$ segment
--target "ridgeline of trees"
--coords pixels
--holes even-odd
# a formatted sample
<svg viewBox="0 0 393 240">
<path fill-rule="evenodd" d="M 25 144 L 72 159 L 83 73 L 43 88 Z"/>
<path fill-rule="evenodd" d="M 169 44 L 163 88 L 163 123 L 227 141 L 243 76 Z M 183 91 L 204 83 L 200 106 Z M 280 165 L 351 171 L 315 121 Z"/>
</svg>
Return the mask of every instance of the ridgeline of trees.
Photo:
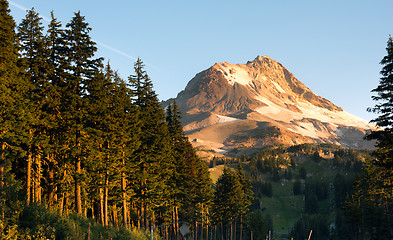
<svg viewBox="0 0 393 240">
<path fill-rule="evenodd" d="M 131 239 L 128 233 L 132 228 L 147 231 L 159 225 L 184 221 L 190 223 L 193 239 L 206 239 L 211 236 L 243 235 L 243 217 L 247 214 L 252 193 L 241 168 L 234 172 L 227 171 L 220 179 L 215 192 L 212 187 L 207 165 L 199 158 L 183 132 L 176 103 L 171 103 L 165 112 L 160 105 L 151 80 L 145 70 L 141 58 L 137 60 L 127 81 L 121 79 L 108 63 L 104 65 L 103 59 L 95 57 L 96 45 L 89 35 L 91 28 L 78 11 L 65 27 L 51 13 L 52 19 L 45 32 L 38 13 L 31 9 L 17 27 L 9 12 L 8 1 L 0 0 L 0 235 L 0 239 L 110 239 Z M 180 223 L 154 230 L 165 239 L 180 239 Z M 227 197 L 238 197 L 229 203 Z M 229 187 L 232 195 L 226 195 Z"/>
</svg>

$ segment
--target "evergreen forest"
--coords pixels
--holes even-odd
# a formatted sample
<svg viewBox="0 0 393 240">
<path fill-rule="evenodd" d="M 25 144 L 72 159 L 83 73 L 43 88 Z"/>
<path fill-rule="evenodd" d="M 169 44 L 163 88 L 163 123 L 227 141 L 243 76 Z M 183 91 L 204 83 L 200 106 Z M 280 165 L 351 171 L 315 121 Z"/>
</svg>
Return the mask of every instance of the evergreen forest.
<svg viewBox="0 0 393 240">
<path fill-rule="evenodd" d="M 0 239 L 154 239 L 192 239 L 197 240 L 256 239 L 393 239 L 392 185 L 393 154 L 392 129 L 393 39 L 389 38 L 386 57 L 381 61 L 383 67 L 380 85 L 373 91 L 378 105 L 368 110 L 382 115 L 373 121 L 380 129 L 370 133 L 367 138 L 376 141 L 376 150 L 355 150 L 327 144 L 306 144 L 294 146 L 268 146 L 249 155 L 234 155 L 206 162 L 199 157 L 183 131 L 180 112 L 174 100 L 163 110 L 141 58 L 130 64 L 130 76 L 123 80 L 106 59 L 96 57 L 97 46 L 90 36 L 91 29 L 84 16 L 77 11 L 68 23 L 60 23 L 52 11 L 50 24 L 44 26 L 41 18 L 34 9 L 28 10 L 23 20 L 17 25 L 10 14 L 8 1 L 0 0 Z"/>
<path fill-rule="evenodd" d="M 130 71 L 129 79 L 123 80 L 105 59 L 94 57 L 97 50 L 96 44 L 89 35 L 92 30 L 80 12 L 76 12 L 70 22 L 64 25 L 56 19 L 52 11 L 50 24 L 45 28 L 39 15 L 34 9 L 28 10 L 24 19 L 17 26 L 10 14 L 8 2 L 3 0 L 0 3 L 0 149 L 0 239 L 148 239 L 152 229 L 156 239 L 180 239 L 189 232 L 187 238 L 202 239 L 212 235 L 212 227 L 221 224 L 220 230 L 225 232 L 246 214 L 252 193 L 241 171 L 225 173 L 229 180 L 221 187 L 225 194 L 217 198 L 213 190 L 207 164 L 199 158 L 183 132 L 180 120 L 181 116 L 175 101 L 163 110 L 141 59 L 137 59 Z M 232 201 L 230 222 L 226 221 L 227 212 L 216 206 L 213 214 L 213 202 L 222 203 L 228 190 L 238 199 Z M 180 231 L 183 224 L 188 227 L 188 231 Z"/>
</svg>

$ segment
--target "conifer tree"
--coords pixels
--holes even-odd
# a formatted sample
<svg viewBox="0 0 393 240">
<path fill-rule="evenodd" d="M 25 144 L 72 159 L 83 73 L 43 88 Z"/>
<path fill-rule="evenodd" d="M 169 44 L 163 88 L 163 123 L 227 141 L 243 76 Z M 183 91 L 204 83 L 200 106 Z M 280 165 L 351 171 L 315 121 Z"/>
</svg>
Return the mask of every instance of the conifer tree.
<svg viewBox="0 0 393 240">
<path fill-rule="evenodd" d="M 132 159 L 134 151 L 139 147 L 139 128 L 137 108 L 132 103 L 132 97 L 131 92 L 126 85 L 111 68 L 108 62 L 104 71 L 99 73 L 91 80 L 87 82 L 87 90 L 90 94 L 86 97 L 87 103 L 86 130 L 89 136 L 89 156 L 88 170 L 90 177 L 89 191 L 93 200 L 99 192 L 99 217 L 104 225 L 108 225 L 108 201 L 112 201 L 114 208 L 120 203 L 120 198 L 123 211 L 123 224 L 127 227 L 127 195 L 130 191 L 126 186 L 126 176 L 132 172 L 132 166 L 130 166 L 130 159 Z"/>
<path fill-rule="evenodd" d="M 115 88 L 114 109 L 111 111 L 114 116 L 114 121 L 117 123 L 116 128 L 116 134 L 117 136 L 115 141 L 116 149 L 119 155 L 119 163 L 120 165 L 117 172 L 117 175 L 121 183 L 121 189 L 119 189 L 119 195 L 121 195 L 121 204 L 123 212 L 123 224 L 126 229 L 128 226 L 129 213 L 128 202 L 129 198 L 135 194 L 134 191 L 129 183 L 132 183 L 130 176 L 134 174 L 136 170 L 134 165 L 135 161 L 135 153 L 141 144 L 140 139 L 141 132 L 138 108 L 133 104 L 132 100 L 133 96 L 131 91 L 123 80 L 115 74 L 114 81 L 116 83 Z"/>
<path fill-rule="evenodd" d="M 12 123 L 10 120 L 11 110 L 15 102 L 12 86 L 17 83 L 19 70 L 17 65 L 18 53 L 16 44 L 14 28 L 15 28 L 15 23 L 10 13 L 8 2 L 4 0 L 0 1 L 0 76 L 0 101 L 1 105 L 0 118 L 1 159 L 0 166 L 0 191 L 4 186 L 4 177 L 5 171 L 10 162 L 6 162 L 5 149 L 8 144 L 7 142 L 11 131 Z"/>
<path fill-rule="evenodd" d="M 185 135 L 181 123 L 181 114 L 175 101 L 167 107 L 167 122 L 173 151 L 174 161 L 173 167 L 174 171 L 171 179 L 175 187 L 173 191 L 174 203 L 175 208 L 179 208 L 180 212 L 175 209 L 175 219 L 180 218 L 185 221 L 194 222 L 198 221 L 208 223 L 208 210 L 212 196 L 211 181 L 207 166 L 197 155 L 194 149 L 188 139 Z"/>
<path fill-rule="evenodd" d="M 368 135 L 368 139 L 376 139 L 377 141 L 375 155 L 377 157 L 376 162 L 379 165 L 391 170 L 393 169 L 393 104 L 392 106 L 393 98 L 393 38 L 390 36 L 387 43 L 387 55 L 382 59 L 380 63 L 383 67 L 380 73 L 382 75 L 378 86 L 371 91 L 376 94 L 371 98 L 378 103 L 373 108 L 369 108 L 368 110 L 381 115 L 371 121 L 383 129 L 375 131 Z"/>
<path fill-rule="evenodd" d="M 31 201 L 37 202 L 41 201 L 42 188 L 41 184 L 43 169 L 43 158 L 45 148 L 47 148 L 46 144 L 47 120 L 43 110 L 43 106 L 48 103 L 47 93 L 50 88 L 47 76 L 47 63 L 45 54 L 46 48 L 43 33 L 43 27 L 38 13 L 34 9 L 28 10 L 26 16 L 18 27 L 18 31 L 17 36 L 19 41 L 22 65 L 24 78 L 28 81 L 30 88 L 28 89 L 29 105 L 30 111 L 33 115 L 28 127 L 29 135 L 29 140 L 26 147 L 27 154 L 27 174 L 26 179 L 27 184 L 26 188 L 27 192 L 27 204 Z"/>
<path fill-rule="evenodd" d="M 64 134 L 61 129 L 62 117 L 60 112 L 62 96 L 62 90 L 65 86 L 64 71 L 63 67 L 66 57 L 64 50 L 65 45 L 63 35 L 64 35 L 61 23 L 56 19 L 53 12 L 51 12 L 51 19 L 45 39 L 45 51 L 47 79 L 49 86 L 47 90 L 45 103 L 43 103 L 43 110 L 46 120 L 46 133 L 48 140 L 47 148 L 48 156 L 47 154 L 46 169 L 47 174 L 46 189 L 47 201 L 50 206 L 54 205 L 57 198 L 57 194 L 61 194 L 60 189 L 61 185 L 59 181 L 63 172 L 62 169 L 62 164 L 63 154 L 60 153 L 62 134 Z"/>
<path fill-rule="evenodd" d="M 194 187 L 190 188 L 191 190 L 190 195 L 194 197 L 187 201 L 189 208 L 190 209 L 194 209 L 194 216 L 191 218 L 195 221 L 198 221 L 204 224 L 210 224 L 210 214 L 209 210 L 211 207 L 213 197 L 212 182 L 207 164 L 200 158 L 196 154 L 195 150 L 189 141 L 187 139 L 186 145 L 188 149 L 187 151 L 191 157 L 187 159 L 189 159 L 186 163 L 188 169 L 195 168 L 195 173 L 191 170 L 190 173 L 194 173 L 190 175 L 193 180 Z M 201 238 L 203 234 L 201 231 Z M 203 231 L 203 225 L 201 227 Z M 184 206 L 187 207 L 187 204 Z"/>
<path fill-rule="evenodd" d="M 383 57 L 380 63 L 383 67 L 380 73 L 383 76 L 380 78 L 379 85 L 371 91 L 376 94 L 371 98 L 377 102 L 375 106 L 367 110 L 379 114 L 379 116 L 371 121 L 381 128 L 371 132 L 366 138 L 370 140 L 372 139 L 376 140 L 376 145 L 377 149 L 373 152 L 375 159 L 373 162 L 379 172 L 380 181 L 369 189 L 372 194 L 364 197 L 364 200 L 371 202 L 372 208 L 382 204 L 385 209 L 382 216 L 388 220 L 388 226 L 392 229 L 393 223 L 393 212 L 391 204 L 393 198 L 391 194 L 385 195 L 386 191 L 390 193 L 393 186 L 393 104 L 392 106 L 393 98 L 393 38 L 390 36 L 387 42 L 387 48 L 386 46 L 387 55 Z M 393 234 L 393 230 L 390 230 L 390 238 Z M 373 169 L 369 167 L 364 170 Z"/>
<path fill-rule="evenodd" d="M 242 187 L 242 196 L 240 212 L 239 216 L 240 226 L 240 240 L 242 239 L 242 234 L 243 222 L 244 216 L 248 213 L 248 209 L 252 202 L 253 196 L 253 194 L 252 187 L 249 180 L 248 180 L 244 174 L 244 170 L 243 169 L 241 160 L 239 159 L 238 167 L 236 169 L 237 176 Z"/>
<path fill-rule="evenodd" d="M 0 219 L 6 227 L 8 222 L 13 222 L 18 216 L 18 212 L 20 208 L 18 199 L 13 199 L 11 192 L 17 193 L 18 187 L 14 180 L 14 175 L 11 168 L 14 163 L 14 158 L 23 156 L 23 153 L 18 146 L 21 138 L 26 138 L 26 134 L 23 132 L 26 121 L 28 117 L 28 111 L 25 111 L 25 105 L 27 102 L 25 99 L 26 83 L 20 76 L 21 71 L 18 65 L 18 51 L 15 33 L 15 23 L 10 13 L 8 2 L 4 0 L 0 0 L 0 5 Z M 0 231 L 0 236 L 3 237 L 3 233 Z"/>
<path fill-rule="evenodd" d="M 187 139 L 184 134 L 183 128 L 181 124 L 181 114 L 179 110 L 175 100 L 174 101 L 173 103 L 168 105 L 167 111 L 167 115 L 166 119 L 168 126 L 169 133 L 171 136 L 172 141 L 174 141 L 174 143 L 180 143 L 187 140 Z"/>
<path fill-rule="evenodd" d="M 85 169 L 89 176 L 88 192 L 93 200 L 99 194 L 99 200 L 100 218 L 104 226 L 108 225 L 108 197 L 111 188 L 113 171 L 116 167 L 116 157 L 111 155 L 114 153 L 113 148 L 113 140 L 115 127 L 113 126 L 115 123 L 111 113 L 114 85 L 111 74 L 113 72 L 108 64 L 105 72 L 99 71 L 94 77 L 86 82 L 86 89 L 89 94 L 85 97 L 86 115 L 84 122 L 84 127 L 89 139 L 86 143 L 87 156 L 85 164 Z"/>
<path fill-rule="evenodd" d="M 172 149 L 173 155 L 173 162 L 171 165 L 173 172 L 170 179 L 171 193 L 172 198 L 170 203 L 172 207 L 172 222 L 178 222 L 180 219 L 178 218 L 185 218 L 184 213 L 180 211 L 180 215 L 184 215 L 179 217 L 179 211 L 184 209 L 184 200 L 189 198 L 189 194 L 186 190 L 188 181 L 186 181 L 186 168 L 185 151 L 184 147 L 185 139 L 180 122 L 180 115 L 177 111 L 176 103 L 174 101 L 172 110 L 172 104 L 168 104 L 166 112 L 166 120 L 168 127 Z M 179 234 L 179 225 L 175 224 L 173 227 L 173 232 L 175 239 Z M 188 222 L 190 219 L 181 219 Z"/>
<path fill-rule="evenodd" d="M 67 73 L 63 99 L 62 104 L 61 111 L 65 120 L 66 127 L 65 131 L 72 133 L 68 137 L 68 156 L 72 159 L 74 166 L 74 187 L 75 209 L 77 213 L 82 214 L 82 183 L 83 185 L 82 143 L 85 136 L 83 130 L 83 122 L 86 112 L 84 100 L 86 93 L 87 80 L 92 79 L 97 72 L 101 65 L 101 58 L 95 59 L 94 55 L 97 49 L 94 42 L 89 35 L 91 29 L 85 21 L 85 19 L 78 11 L 66 27 L 64 38 L 67 44 L 66 49 L 67 59 L 65 68 Z"/>
<path fill-rule="evenodd" d="M 168 129 L 165 120 L 165 114 L 161 107 L 156 94 L 154 91 L 152 82 L 144 69 L 144 64 L 139 58 L 134 65 L 134 69 L 135 73 L 129 77 L 130 86 L 134 93 L 135 98 L 134 101 L 139 110 L 141 133 L 140 140 L 141 144 L 136 153 L 135 164 L 139 169 L 135 175 L 137 183 L 136 190 L 136 199 L 139 205 L 139 209 L 141 218 L 139 224 L 142 228 L 147 229 L 150 221 L 155 219 L 155 209 L 165 205 L 168 200 L 167 193 L 168 189 L 167 185 L 170 174 L 171 150 L 169 139 Z"/>
<path fill-rule="evenodd" d="M 213 211 L 215 222 L 221 224 L 222 235 L 224 234 L 222 225 L 230 226 L 229 233 L 231 237 L 233 233 L 233 225 L 242 213 L 242 206 L 244 195 L 243 188 L 236 173 L 231 172 L 226 166 L 223 173 L 217 181 L 216 188 L 214 195 L 213 204 Z M 229 236 L 226 237 L 229 238 Z"/>
<path fill-rule="evenodd" d="M 344 225 L 347 229 L 342 228 L 338 229 L 350 235 L 348 238 L 367 238 L 366 236 L 374 235 L 381 239 L 391 239 L 393 235 L 392 225 L 391 192 L 385 190 L 382 186 L 389 177 L 386 170 L 379 166 L 377 166 L 369 161 L 365 163 L 361 177 L 356 180 L 353 187 L 354 191 L 352 195 L 347 197 L 347 199 L 343 206 L 345 217 Z"/>
</svg>

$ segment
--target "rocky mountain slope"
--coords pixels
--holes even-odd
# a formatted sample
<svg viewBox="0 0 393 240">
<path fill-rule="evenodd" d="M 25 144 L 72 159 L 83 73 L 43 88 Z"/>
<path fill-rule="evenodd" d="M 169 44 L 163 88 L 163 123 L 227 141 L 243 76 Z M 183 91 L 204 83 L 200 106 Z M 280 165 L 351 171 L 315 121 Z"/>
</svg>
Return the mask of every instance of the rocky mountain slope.
<svg viewBox="0 0 393 240">
<path fill-rule="evenodd" d="M 364 134 L 372 128 L 368 123 L 348 113 L 328 100 L 315 94 L 279 63 L 266 56 L 259 56 L 252 61 L 243 64 L 217 63 L 208 69 L 197 74 L 177 96 L 176 101 L 183 116 L 182 123 L 187 134 L 194 145 L 201 148 L 224 152 L 232 149 L 260 147 L 267 145 L 278 144 L 290 145 L 305 143 L 331 143 L 353 148 L 373 148 L 373 143 L 362 140 Z"/>
</svg>

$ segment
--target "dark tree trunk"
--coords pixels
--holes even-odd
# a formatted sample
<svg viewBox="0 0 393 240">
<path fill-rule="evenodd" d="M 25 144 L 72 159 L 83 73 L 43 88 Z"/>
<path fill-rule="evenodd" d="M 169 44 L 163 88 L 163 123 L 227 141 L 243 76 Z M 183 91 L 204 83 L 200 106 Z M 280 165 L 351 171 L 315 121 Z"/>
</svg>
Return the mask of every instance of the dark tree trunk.
<svg viewBox="0 0 393 240">
<path fill-rule="evenodd" d="M 1 155 L 1 159 L 0 163 L 1 161 L 0 170 L 0 192 L 3 191 L 4 187 L 4 173 L 5 169 L 4 165 L 2 165 L 5 161 L 5 156 L 4 152 L 6 147 L 6 145 L 3 141 L 1 148 L 2 152 Z"/>
<path fill-rule="evenodd" d="M 108 226 L 108 197 L 109 191 L 108 187 L 109 181 L 108 171 L 105 176 L 105 180 L 104 193 L 104 226 Z"/>
<path fill-rule="evenodd" d="M 124 170 L 123 169 L 121 183 L 122 192 L 122 196 L 123 214 L 123 224 L 124 228 L 126 228 L 128 227 L 127 214 L 127 201 L 126 186 L 126 182 Z M 125 164 L 124 155 L 124 151 L 123 154 L 123 167 Z"/>
<path fill-rule="evenodd" d="M 48 189 L 48 202 L 49 206 L 53 206 L 55 203 L 56 202 L 54 180 L 54 155 L 52 154 L 50 154 L 48 160 L 49 164 L 48 175 L 49 184 Z"/>
<path fill-rule="evenodd" d="M 77 176 L 75 179 L 75 209 L 78 214 L 82 214 L 82 208 L 81 191 L 80 176 L 81 172 L 81 168 L 80 149 L 80 132 L 81 131 L 77 130 L 76 135 L 76 139 L 77 155 L 75 161 L 75 172 Z"/>
<path fill-rule="evenodd" d="M 99 218 L 101 225 L 105 226 L 104 211 L 104 192 L 103 188 L 99 188 Z"/>
<path fill-rule="evenodd" d="M 26 188 L 27 200 L 27 204 L 28 206 L 31 202 L 31 195 L 32 189 L 31 187 L 32 183 L 31 178 L 32 166 L 32 162 L 31 149 L 29 146 L 29 150 L 27 158 L 27 173 Z"/>
</svg>

